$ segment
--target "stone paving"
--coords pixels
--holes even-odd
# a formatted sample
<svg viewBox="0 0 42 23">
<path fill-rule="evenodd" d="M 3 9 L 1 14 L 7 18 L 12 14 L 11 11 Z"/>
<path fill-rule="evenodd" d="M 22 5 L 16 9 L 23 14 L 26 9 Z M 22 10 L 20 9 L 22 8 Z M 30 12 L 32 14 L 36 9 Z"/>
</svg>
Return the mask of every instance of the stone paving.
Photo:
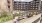
<svg viewBox="0 0 42 23">
<path fill-rule="evenodd" d="M 39 15 L 35 16 L 34 16 L 30 18 L 24 19 L 16 23 L 31 23 L 36 20 L 41 16 Z M 38 23 L 40 23 L 39 21 Z"/>
<path fill-rule="evenodd" d="M 13 20 L 9 20 L 11 21 L 3 22 L 6 23 L 13 23 Z"/>
<path fill-rule="evenodd" d="M 30 23 L 34 21 L 35 20 L 41 16 L 39 15 L 35 16 L 32 16 L 34 17 L 24 19 L 17 22 L 18 23 Z M 13 20 L 6 22 L 3 23 L 13 23 L 14 18 Z M 39 22 L 38 21 L 38 23 L 39 23 Z"/>
</svg>

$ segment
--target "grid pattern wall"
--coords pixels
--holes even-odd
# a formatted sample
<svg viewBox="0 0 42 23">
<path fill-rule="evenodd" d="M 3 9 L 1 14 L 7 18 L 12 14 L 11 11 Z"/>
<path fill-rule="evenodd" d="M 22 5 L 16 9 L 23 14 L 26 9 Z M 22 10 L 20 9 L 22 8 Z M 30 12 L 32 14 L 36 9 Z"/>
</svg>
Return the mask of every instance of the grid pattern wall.
<svg viewBox="0 0 42 23">
<path fill-rule="evenodd" d="M 40 7 L 39 8 L 40 4 L 40 0 L 34 0 L 28 3 L 30 3 L 30 8 L 28 9 L 34 10 L 38 10 Z"/>
<path fill-rule="evenodd" d="M 38 0 L 34 0 L 30 2 L 24 2 L 14 1 L 14 10 L 38 10 L 40 1 Z"/>
<path fill-rule="evenodd" d="M 14 2 L 14 9 L 17 10 L 28 10 L 28 9 L 29 5 L 28 7 L 29 3 L 27 2 Z"/>
</svg>

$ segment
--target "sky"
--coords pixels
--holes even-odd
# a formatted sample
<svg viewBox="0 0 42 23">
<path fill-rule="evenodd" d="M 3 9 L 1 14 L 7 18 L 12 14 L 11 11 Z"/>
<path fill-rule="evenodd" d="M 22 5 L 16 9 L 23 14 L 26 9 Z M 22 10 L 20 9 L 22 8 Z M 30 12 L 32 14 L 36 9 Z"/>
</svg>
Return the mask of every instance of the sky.
<svg viewBox="0 0 42 23">
<path fill-rule="evenodd" d="M 34 0 L 14 0 L 17 1 L 26 1 L 29 2 Z M 41 1 L 42 1 L 42 0 L 41 0 Z"/>
<path fill-rule="evenodd" d="M 33 0 L 14 0 L 17 1 L 25 1 L 29 2 Z"/>
<path fill-rule="evenodd" d="M 41 1 L 42 1 L 42 0 L 41 0 Z"/>
</svg>

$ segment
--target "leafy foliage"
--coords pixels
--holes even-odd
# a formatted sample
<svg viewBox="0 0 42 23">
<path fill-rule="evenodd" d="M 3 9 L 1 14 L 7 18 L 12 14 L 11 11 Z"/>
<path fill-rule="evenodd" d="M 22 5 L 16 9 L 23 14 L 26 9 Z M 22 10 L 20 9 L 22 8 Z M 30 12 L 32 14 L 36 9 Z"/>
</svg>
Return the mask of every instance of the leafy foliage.
<svg viewBox="0 0 42 23">
<path fill-rule="evenodd" d="M 0 23 L 11 20 L 13 19 L 13 15 L 12 15 L 5 11 L 4 10 L 1 14 L 0 19 Z"/>
</svg>

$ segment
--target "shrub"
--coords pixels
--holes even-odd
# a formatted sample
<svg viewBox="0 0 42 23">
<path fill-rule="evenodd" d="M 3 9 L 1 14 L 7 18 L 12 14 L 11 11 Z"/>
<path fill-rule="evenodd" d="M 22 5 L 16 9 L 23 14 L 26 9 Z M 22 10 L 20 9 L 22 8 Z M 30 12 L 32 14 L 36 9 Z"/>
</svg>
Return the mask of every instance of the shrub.
<svg viewBox="0 0 42 23">
<path fill-rule="evenodd" d="M 5 11 L 4 10 L 1 14 L 0 18 L 3 17 L 9 16 L 7 15 L 9 14 Z"/>
<path fill-rule="evenodd" d="M 13 19 L 13 16 L 11 15 L 12 14 L 5 11 L 4 10 L 1 14 L 0 19 L 0 23 L 11 20 Z"/>
<path fill-rule="evenodd" d="M 6 16 L 8 17 L 4 17 L 0 18 L 0 23 L 11 20 L 14 18 L 11 16 Z"/>
</svg>

